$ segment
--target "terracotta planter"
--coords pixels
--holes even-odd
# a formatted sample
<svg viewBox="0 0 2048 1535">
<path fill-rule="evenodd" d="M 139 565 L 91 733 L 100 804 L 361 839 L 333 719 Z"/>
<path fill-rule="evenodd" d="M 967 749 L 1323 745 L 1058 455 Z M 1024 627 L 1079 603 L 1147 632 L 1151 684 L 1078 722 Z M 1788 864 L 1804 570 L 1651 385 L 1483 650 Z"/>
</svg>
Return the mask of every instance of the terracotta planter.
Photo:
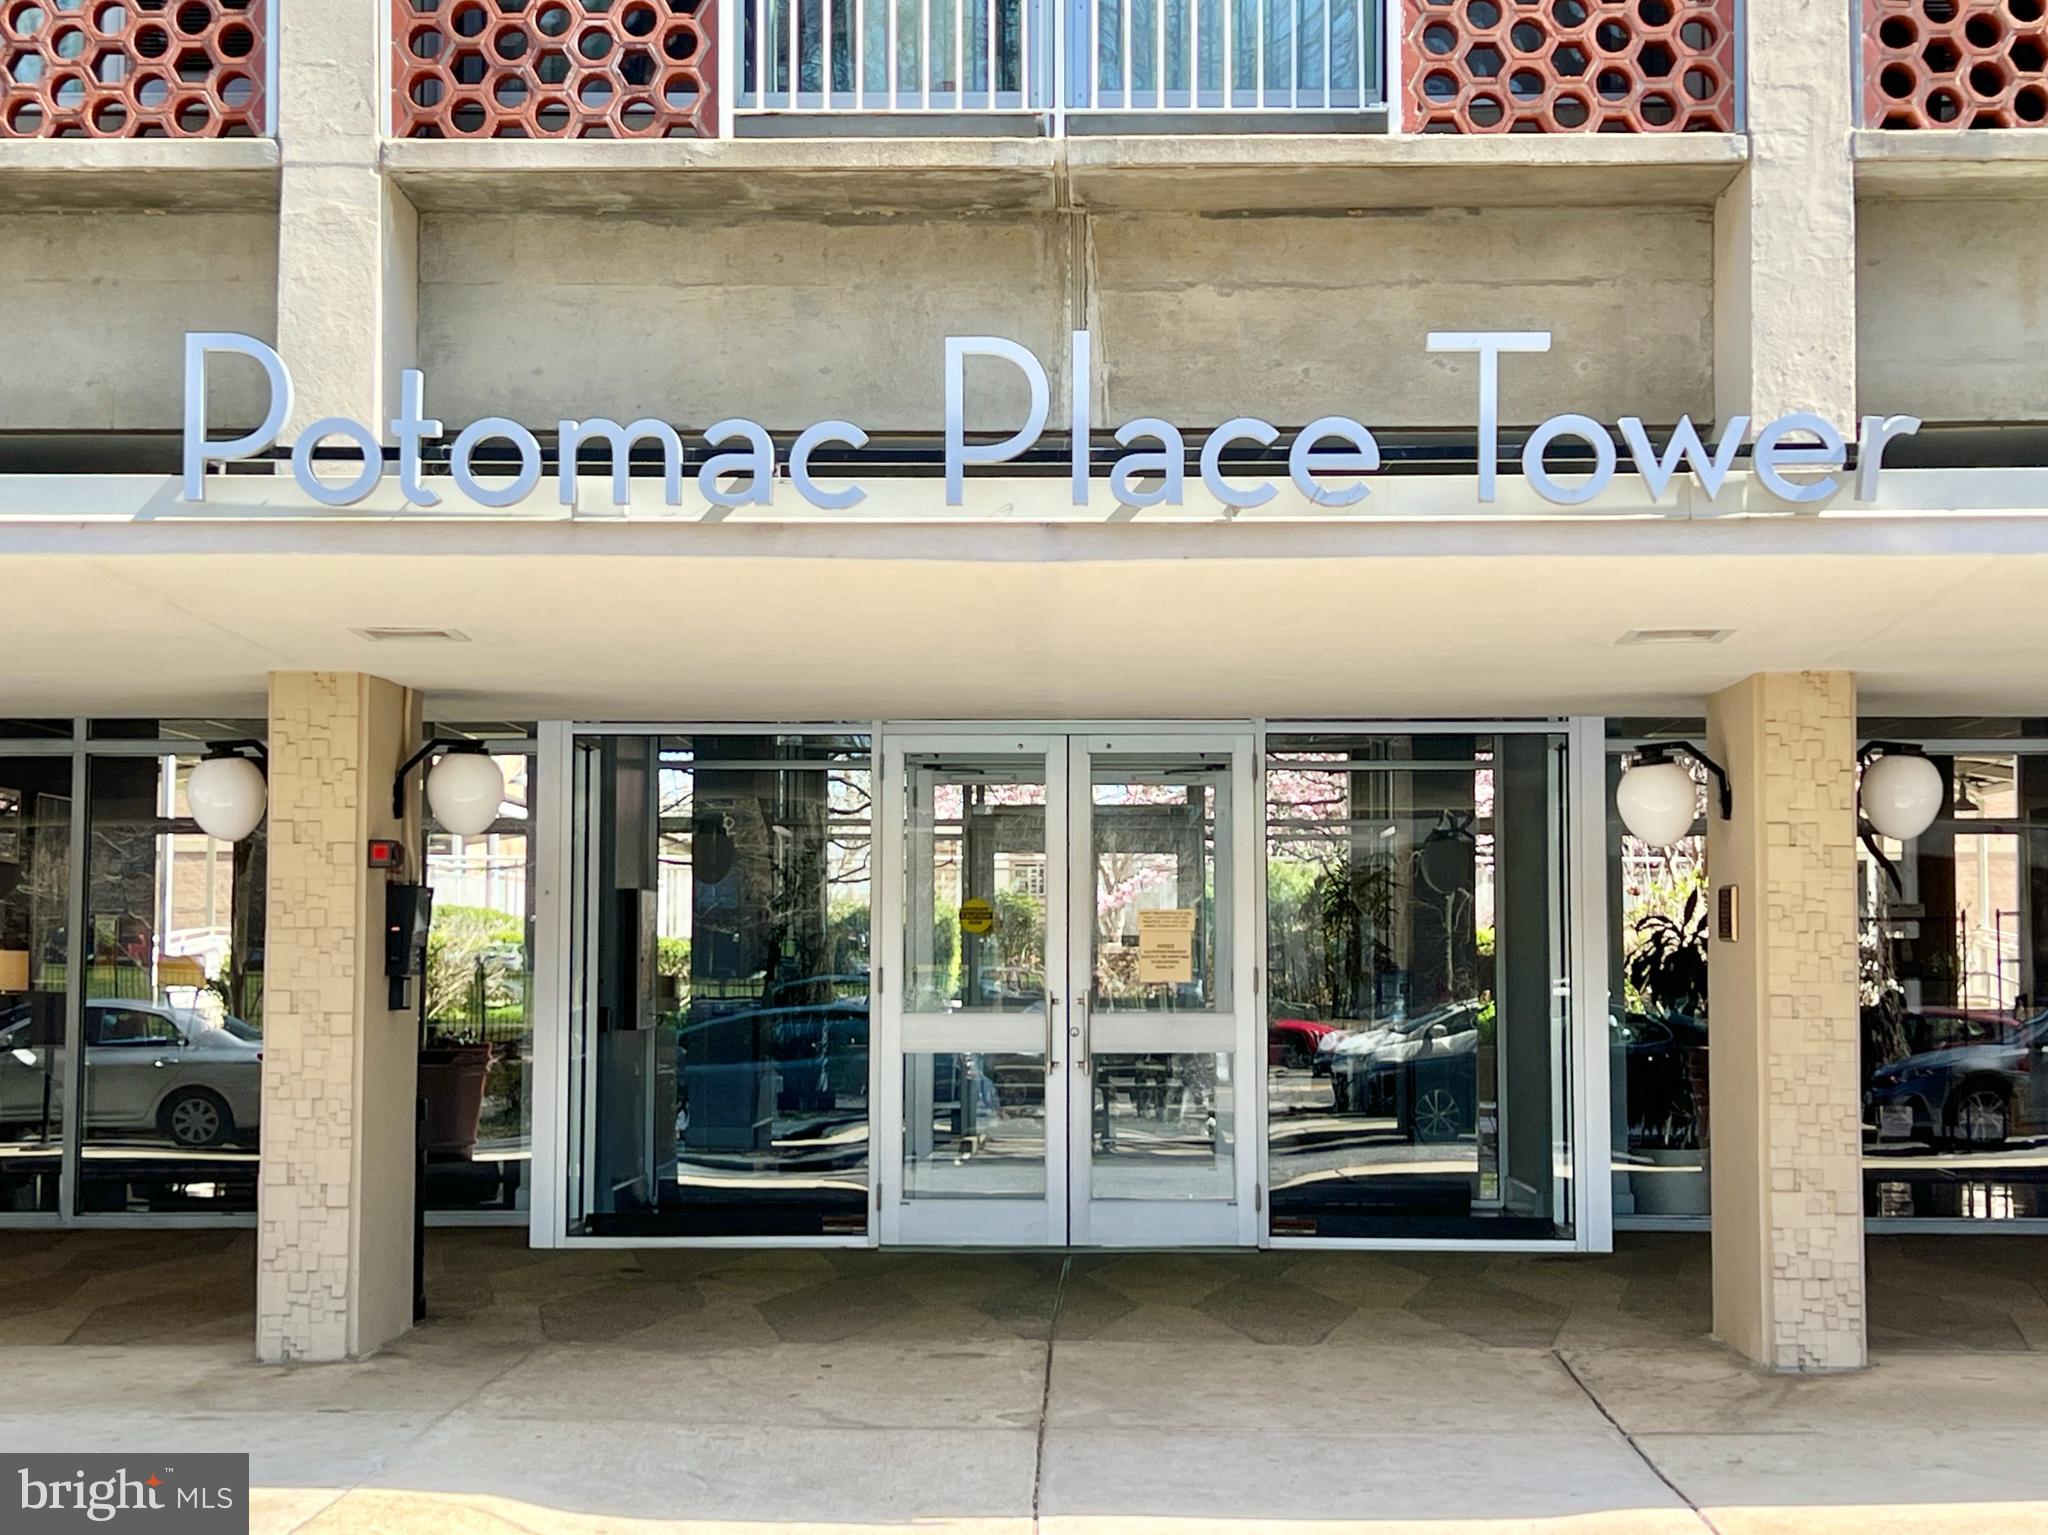
<svg viewBox="0 0 2048 1535">
<path fill-rule="evenodd" d="M 427 1101 L 424 1130 L 425 1150 L 430 1154 L 471 1156 L 477 1144 L 491 1052 L 489 1044 L 423 1047 L 418 1060 L 418 1092 Z"/>
</svg>

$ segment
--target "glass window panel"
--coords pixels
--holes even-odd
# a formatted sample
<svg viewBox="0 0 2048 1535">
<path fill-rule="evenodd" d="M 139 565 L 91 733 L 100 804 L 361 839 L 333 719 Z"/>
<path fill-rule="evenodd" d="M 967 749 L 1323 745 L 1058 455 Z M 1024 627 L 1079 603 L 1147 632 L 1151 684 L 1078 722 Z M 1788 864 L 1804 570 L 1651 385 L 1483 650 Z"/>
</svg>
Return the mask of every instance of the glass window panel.
<svg viewBox="0 0 2048 1535">
<path fill-rule="evenodd" d="M 57 1211 L 65 1110 L 69 1098 L 64 1050 L 71 884 L 72 761 L 68 756 L 0 759 L 0 1212 Z"/>
<path fill-rule="evenodd" d="M 1610 938 L 1609 1015 L 1610 1131 L 1616 1219 L 1705 1218 L 1710 1207 L 1703 1152 L 1707 1128 L 1707 952 L 1711 928 L 1711 889 L 1706 870 L 1705 822 L 1669 848 L 1651 848 L 1628 835 L 1613 804 L 1623 758 L 1609 756 L 1607 779 Z"/>
<path fill-rule="evenodd" d="M 420 1094 L 426 1101 L 426 1202 L 435 1210 L 522 1210 L 528 1206 L 531 1149 L 533 840 L 527 830 L 532 809 L 533 759 L 524 753 L 496 757 L 507 787 L 495 826 L 476 836 L 454 836 L 428 821 L 426 871 L 435 899 L 424 992 L 425 1022 L 419 1065 Z"/>
<path fill-rule="evenodd" d="M 1043 1199 L 1046 1188 L 1046 1066 L 1041 1054 L 911 1053 L 904 1061 L 905 1123 L 902 1173 L 905 1199 Z"/>
<path fill-rule="evenodd" d="M 1568 976 L 1565 968 L 1562 738 L 1546 734 L 1491 736 L 1451 732 L 1425 736 L 1276 736 L 1267 763 L 1269 1169 L 1275 1235 L 1553 1237 L 1568 1228 Z"/>
<path fill-rule="evenodd" d="M 1090 1191 L 1097 1200 L 1178 1200 L 1233 1201 L 1235 1188 L 1234 1084 L 1229 1054 L 1102 1054 L 1095 1057 L 1087 1085 L 1093 1118 Z"/>
<path fill-rule="evenodd" d="M 867 1214 L 871 774 L 865 738 L 735 734 L 686 737 L 607 737 L 597 740 L 593 800 L 578 821 L 576 910 L 587 914 L 572 985 L 593 987 L 572 1042 L 573 1088 L 592 1109 L 576 1120 L 577 1228 L 595 1234 L 808 1235 L 862 1232 Z"/>
<path fill-rule="evenodd" d="M 905 921 L 906 1008 L 914 1012 L 997 1013 L 1042 1012 L 1045 1007 L 1048 903 L 1047 788 L 1043 756 L 992 754 L 960 757 L 910 756 L 905 771 L 906 896 Z"/>
<path fill-rule="evenodd" d="M 82 1211 L 254 1212 L 262 1075 L 263 832 L 231 845 L 205 836 L 190 818 L 183 791 L 195 757 L 95 757 L 88 764 L 84 1116 L 79 1204 Z"/>
<path fill-rule="evenodd" d="M 131 740 L 204 743 L 223 740 L 262 739 L 268 723 L 261 719 L 215 719 L 131 717 L 90 720 L 87 733 L 93 740 Z"/>
<path fill-rule="evenodd" d="M 1866 1213 L 1876 1217 L 2000 1220 L 2037 1219 L 2048 1213 L 2048 1018 L 2041 993 L 2044 956 L 2048 958 L 2048 754 L 1941 750 L 1931 751 L 1948 791 L 1943 811 L 1926 833 L 1907 845 L 1880 838 L 1860 859 L 1863 1120 Z M 1945 733 L 1985 739 L 2014 733 L 1994 721 L 1970 721 Z"/>
<path fill-rule="evenodd" d="M 1228 763 L 1192 763 L 1184 756 L 1154 764 L 1139 759 L 1096 754 L 1091 785 L 1091 852 L 1095 905 L 1093 932 L 1093 1005 L 1102 1009 L 1213 1012 L 1229 1007 L 1229 964 L 1218 967 L 1218 953 L 1227 955 L 1230 900 Z"/>
</svg>

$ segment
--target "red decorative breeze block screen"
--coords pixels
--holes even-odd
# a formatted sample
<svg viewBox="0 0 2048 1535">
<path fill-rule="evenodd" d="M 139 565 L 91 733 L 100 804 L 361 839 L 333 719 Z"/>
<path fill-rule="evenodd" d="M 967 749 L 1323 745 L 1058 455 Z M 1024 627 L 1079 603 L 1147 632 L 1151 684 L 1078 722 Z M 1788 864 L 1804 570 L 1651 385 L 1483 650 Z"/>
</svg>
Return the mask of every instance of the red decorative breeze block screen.
<svg viewBox="0 0 2048 1535">
<path fill-rule="evenodd" d="M 396 134 L 414 138 L 616 138 L 714 137 L 717 131 L 715 45 L 716 0 L 393 0 Z"/>
<path fill-rule="evenodd" d="M 1735 131 L 1733 0 L 1408 0 L 1404 42 L 1406 126 L 1411 131 L 1441 133 Z"/>
<path fill-rule="evenodd" d="M 1968 3 L 1964 0 L 1866 0 L 1863 39 L 1864 65 L 1863 118 L 1866 125 L 1887 128 L 2024 128 L 2048 124 L 2048 3 L 2038 0 Z"/>
<path fill-rule="evenodd" d="M 265 0 L 0 0 L 0 138 L 204 138 L 261 136 L 266 131 L 263 96 Z"/>
</svg>

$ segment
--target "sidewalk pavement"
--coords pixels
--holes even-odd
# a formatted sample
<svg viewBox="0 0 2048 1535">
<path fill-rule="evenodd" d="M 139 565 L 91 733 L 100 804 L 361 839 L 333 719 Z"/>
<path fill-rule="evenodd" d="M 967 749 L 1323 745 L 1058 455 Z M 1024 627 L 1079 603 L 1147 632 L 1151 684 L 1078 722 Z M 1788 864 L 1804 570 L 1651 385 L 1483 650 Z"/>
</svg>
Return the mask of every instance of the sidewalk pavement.
<svg viewBox="0 0 2048 1535">
<path fill-rule="evenodd" d="M 2048 1341 L 2048 1265 L 1985 1249 L 1910 1328 L 1904 1302 L 1872 1329 L 1888 1339 L 1867 1372 L 1825 1377 L 1762 1376 L 1699 1333 L 1699 1240 L 1636 1242 L 1611 1259 L 1521 1260 L 1459 1255 L 1091 1255 L 530 1253 L 495 1238 L 436 1239 L 437 1318 L 372 1361 L 280 1369 L 250 1363 L 248 1345 L 191 1325 L 149 1342 L 144 1304 L 120 1302 L 135 1340 L 0 1346 L 0 1448 L 250 1451 L 256 1483 L 253 1529 L 271 1535 L 804 1531 L 1293 1532 L 1425 1535 L 1790 1535 L 2048 1535 L 2048 1369 L 2030 1344 Z M 121 1272 L 79 1278 L 78 1258 L 14 1254 L 0 1238 L 0 1280 L 15 1283 L 0 1340 L 27 1327 L 19 1282 L 40 1267 L 48 1291 L 72 1276 L 83 1308 Z M 1934 1284 L 1954 1253 L 1933 1247 L 1888 1256 L 1886 1283 Z"/>
</svg>

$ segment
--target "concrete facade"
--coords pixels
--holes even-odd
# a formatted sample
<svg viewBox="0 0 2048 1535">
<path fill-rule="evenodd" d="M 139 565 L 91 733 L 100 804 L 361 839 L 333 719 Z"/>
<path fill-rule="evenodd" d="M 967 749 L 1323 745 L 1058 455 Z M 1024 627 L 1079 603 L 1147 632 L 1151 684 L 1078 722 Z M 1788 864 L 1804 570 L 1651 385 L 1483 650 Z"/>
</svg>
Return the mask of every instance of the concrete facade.
<svg viewBox="0 0 2048 1535">
<path fill-rule="evenodd" d="M 1709 818 L 1708 859 L 1717 899 L 1733 891 L 1736 933 L 1718 931 L 1709 951 L 1713 1005 L 1711 1068 L 1714 1330 L 1723 1340 L 1760 1364 L 1787 1370 L 1855 1368 L 1865 1363 L 1856 878 L 1855 686 L 1846 672 L 1754 675 L 1708 699 L 1708 750 L 1727 768 L 1737 787 L 1730 819 Z"/>
<path fill-rule="evenodd" d="M 7 342 L 13 359 L 37 359 L 37 366 L 0 369 L 0 414 L 12 430 L 174 430 L 183 419 L 182 336 L 190 329 L 234 329 L 274 342 L 278 325 L 276 221 L 259 211 L 176 214 L 125 211 L 0 213 L 0 306 L 8 314 Z M 210 404 L 220 421 L 254 422 L 261 414 L 261 379 L 254 368 L 221 367 L 209 381 L 217 389 Z"/>
<path fill-rule="evenodd" d="M 391 815 L 390 786 L 398 766 L 418 739 L 420 700 L 395 684 L 353 673 L 276 673 L 272 678 L 269 729 L 269 989 L 258 1227 L 257 1354 L 271 1362 L 336 1360 L 371 1353 L 412 1325 L 413 1222 L 411 1126 L 417 1046 L 416 1020 L 409 1010 L 389 1008 L 383 968 L 383 873 L 367 867 L 367 839 L 403 835 L 407 828 Z"/>
<path fill-rule="evenodd" d="M 1066 396 L 1067 331 L 1087 327 L 1096 337 L 1096 408 L 1110 424 L 1149 414 L 1198 428 L 1251 411 L 1285 423 L 1342 411 L 1384 427 L 1450 427 L 1472 418 L 1477 385 L 1471 359 L 1427 356 L 1422 339 L 1431 328 L 1551 329 L 1553 354 L 1514 361 L 1505 377 L 1508 419 L 1532 421 L 1560 409 L 1659 420 L 1712 414 L 1713 247 L 1705 211 L 1504 208 L 1246 218 L 1150 213 L 811 219 L 640 214 L 598 222 L 578 213 L 426 214 L 421 231 L 420 355 L 437 411 L 453 421 L 500 413 L 541 428 L 580 414 L 704 421 L 735 413 L 781 427 L 839 415 L 872 430 L 936 430 L 943 335 L 994 334 L 1026 344 L 1045 365 L 1056 401 Z M 1012 370 L 992 366 L 970 392 L 971 420 L 991 430 L 1017 421 L 1025 399 Z M 1188 370 L 1189 351 L 1231 357 L 1229 369 Z M 1625 241 L 1633 259 L 1619 267 L 1608 256 Z M 905 270 L 926 274 L 907 293 Z"/>
<path fill-rule="evenodd" d="M 1857 237 L 1857 379 L 1860 410 L 1963 421 L 2026 422 L 2038 417 L 2043 348 L 2048 342 L 2048 257 L 2048 202 L 2014 198 L 1934 201 L 1923 198 L 1872 197 L 1860 209 Z M 1925 280 L 1930 269 L 1943 273 L 1938 285 Z"/>
<path fill-rule="evenodd" d="M 0 425 L 33 433 L 158 434 L 179 424 L 181 333 L 232 329 L 277 342 L 298 382 L 285 440 L 329 414 L 389 426 L 402 369 L 419 365 L 450 435 L 473 418 L 756 419 L 781 432 L 839 415 L 881 434 L 939 427 L 941 337 L 999 334 L 1041 357 L 1061 429 L 1070 331 L 1093 332 L 1097 429 L 1145 414 L 1197 429 L 1249 412 L 1290 427 L 1335 412 L 1381 427 L 1470 431 L 1477 387 L 1472 358 L 1424 352 L 1429 330 L 1550 330 L 1554 350 L 1504 364 L 1504 424 L 1570 411 L 1667 423 L 1810 411 L 1847 430 L 1860 412 L 1910 412 L 1932 423 L 2042 423 L 2041 269 L 2048 151 L 2009 142 L 1904 151 L 1855 131 L 1853 8 L 1777 1 L 1748 8 L 1742 133 L 1479 139 L 1313 134 L 663 142 L 391 142 L 385 133 L 389 8 L 371 0 L 281 6 L 276 144 L 0 144 L 0 298 L 22 366 L 0 372 Z M 160 698 L 225 714 L 268 693 L 270 917 L 256 1348 L 264 1360 L 329 1360 L 374 1352 L 409 1324 L 413 1020 L 384 1005 L 380 876 L 364 868 L 363 841 L 408 830 L 389 815 L 389 781 L 429 710 L 477 719 L 1408 718 L 1709 713 L 1709 746 L 1735 776 L 1735 816 L 1710 823 L 1714 883 L 1739 890 L 1741 937 L 1713 948 L 1714 1327 L 1735 1350 L 1776 1370 L 1847 1369 L 1865 1361 L 1854 853 L 1858 691 L 1874 673 L 1886 707 L 2041 717 L 2048 702 L 2012 617 L 2048 572 L 2032 481 L 1972 503 L 1969 529 L 1939 525 L 1950 499 L 1881 508 L 1907 529 L 1765 510 L 1725 518 L 1637 495 L 1609 525 L 1488 524 L 1380 484 L 1389 523 L 1329 528 L 1035 526 L 1011 486 L 967 529 L 676 528 L 410 524 L 389 506 L 308 531 L 261 504 L 181 527 L 153 503 L 110 553 L 42 523 L 2 547 L 57 573 L 20 594 L 19 692 L 52 712 L 138 711 Z M 994 368 L 971 394 L 970 425 L 1006 429 L 1024 406 L 1014 375 Z M 222 367 L 209 413 L 218 430 L 262 414 L 255 376 Z M 1614 648 L 1623 634 L 1682 625 L 1735 636 L 1677 656 Z M 447 648 L 372 652 L 368 626 L 455 630 Z M 1889 624 L 1931 587 L 1970 596 Z"/>
</svg>

